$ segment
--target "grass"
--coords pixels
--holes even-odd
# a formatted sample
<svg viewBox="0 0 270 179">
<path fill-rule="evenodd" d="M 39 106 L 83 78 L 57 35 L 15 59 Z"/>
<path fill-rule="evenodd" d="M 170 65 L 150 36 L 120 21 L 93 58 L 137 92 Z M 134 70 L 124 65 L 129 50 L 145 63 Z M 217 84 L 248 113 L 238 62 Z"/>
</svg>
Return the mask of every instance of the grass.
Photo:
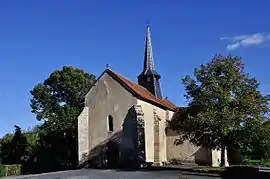
<svg viewBox="0 0 270 179">
<path fill-rule="evenodd" d="M 262 159 L 260 160 L 246 160 L 245 162 L 249 165 L 262 166 L 266 167 L 270 167 L 270 160 L 269 159 L 267 160 Z"/>
<path fill-rule="evenodd" d="M 219 173 L 225 170 L 225 168 L 223 167 L 201 167 L 199 168 L 194 168 L 191 170 L 195 172 L 206 173 Z"/>
</svg>

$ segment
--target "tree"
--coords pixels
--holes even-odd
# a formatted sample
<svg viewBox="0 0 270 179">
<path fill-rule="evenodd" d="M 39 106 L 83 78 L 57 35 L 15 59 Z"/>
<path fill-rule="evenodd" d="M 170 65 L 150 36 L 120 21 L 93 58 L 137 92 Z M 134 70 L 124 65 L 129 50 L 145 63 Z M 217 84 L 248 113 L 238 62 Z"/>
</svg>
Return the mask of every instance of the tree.
<svg viewBox="0 0 270 179">
<path fill-rule="evenodd" d="M 178 142 L 180 143 L 184 140 L 188 139 L 194 144 L 212 149 L 221 149 L 221 165 L 225 165 L 225 148 L 230 146 L 243 147 L 243 144 L 250 144 L 252 137 L 256 138 L 257 132 L 261 130 L 255 126 L 259 126 L 264 121 L 269 110 L 268 105 L 268 97 L 262 95 L 258 89 L 259 85 L 256 79 L 250 76 L 244 72 L 244 66 L 240 57 L 234 56 L 226 56 L 216 55 L 211 62 L 200 66 L 200 69 L 195 68 L 194 73 L 195 79 L 188 75 L 182 79 L 182 82 L 185 87 L 186 93 L 185 97 L 188 99 L 188 107 L 183 109 L 179 109 L 173 120 L 168 125 L 173 129 L 181 132 Z"/>
<path fill-rule="evenodd" d="M 44 124 L 40 126 L 39 130 L 40 145 L 39 152 L 48 153 L 48 155 L 40 155 L 38 159 L 42 163 L 46 163 L 55 169 L 49 169 L 54 170 L 63 169 L 68 167 L 77 165 L 77 118 L 83 109 L 85 96 L 96 81 L 95 76 L 87 73 L 80 69 L 77 69 L 70 66 L 64 66 L 61 70 L 57 70 L 51 73 L 49 77 L 44 82 L 37 85 L 34 88 L 31 92 L 32 95 L 31 104 L 32 111 L 36 116 L 38 120 L 42 120 Z"/>
<path fill-rule="evenodd" d="M 269 159 L 270 155 L 270 125 L 269 121 L 265 121 L 259 126 L 254 126 L 257 128 L 255 138 L 253 135 L 252 141 L 251 139 L 250 146 L 251 146 L 249 152 L 253 158 L 259 159 L 263 158 L 264 159 Z"/>
<path fill-rule="evenodd" d="M 23 164 L 23 173 L 26 174 L 37 173 L 38 171 L 38 162 L 37 160 L 39 156 L 42 153 L 38 153 L 40 147 L 44 147 L 42 146 L 40 146 L 40 137 L 39 139 L 40 132 L 39 127 L 41 126 L 34 126 L 33 128 L 26 131 L 24 131 L 24 136 L 26 137 L 28 145 L 27 148 L 25 157 L 25 161 Z"/>
<path fill-rule="evenodd" d="M 11 152 L 9 151 L 12 151 L 12 147 L 11 143 L 14 135 L 10 133 L 6 134 L 6 135 L 2 137 L 0 144 L 0 153 L 1 163 L 6 164 L 10 164 L 10 160 L 11 156 L 10 154 Z"/>
<path fill-rule="evenodd" d="M 0 155 L 3 163 L 6 164 L 21 164 L 27 160 L 27 149 L 28 145 L 26 137 L 22 132 L 20 127 L 15 125 L 15 130 L 13 135 L 9 134 L 5 135 L 1 141 L 1 153 Z"/>
</svg>

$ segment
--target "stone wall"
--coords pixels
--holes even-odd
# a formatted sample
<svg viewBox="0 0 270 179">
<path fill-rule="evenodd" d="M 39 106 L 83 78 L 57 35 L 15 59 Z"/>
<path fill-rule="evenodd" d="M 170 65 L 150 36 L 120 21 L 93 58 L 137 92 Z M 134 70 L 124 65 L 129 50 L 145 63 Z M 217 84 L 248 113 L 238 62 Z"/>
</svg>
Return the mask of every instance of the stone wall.
<svg viewBox="0 0 270 179">
<path fill-rule="evenodd" d="M 184 144 L 176 145 L 175 143 L 176 139 L 180 136 L 179 135 L 176 131 L 173 131 L 167 128 L 166 133 L 167 153 L 167 157 L 168 161 L 174 160 L 183 163 L 192 163 L 202 165 L 211 165 L 212 163 L 212 151 L 201 147 L 196 146 L 192 144 L 187 140 L 182 143 Z M 169 113 L 169 119 L 167 120 L 171 120 L 174 114 L 173 113 Z"/>
<path fill-rule="evenodd" d="M 85 107 L 81 113 L 78 118 L 78 148 L 79 153 L 78 155 L 80 164 L 81 163 L 85 162 L 85 160 L 87 160 L 89 149 L 89 140 L 88 136 L 89 132 L 88 123 L 88 107 Z"/>
<path fill-rule="evenodd" d="M 168 161 L 175 159 L 181 162 L 186 163 L 195 163 L 195 155 L 197 151 L 198 153 L 199 147 L 193 145 L 187 141 L 184 141 L 184 143 L 179 145 L 175 145 L 175 141 L 178 137 L 177 133 L 173 131 L 169 130 L 168 129 L 166 134 L 167 142 L 167 157 Z"/>
<path fill-rule="evenodd" d="M 167 160 L 167 151 L 166 136 L 165 132 L 166 124 L 166 119 L 174 114 L 173 113 L 172 111 L 168 111 L 146 102 L 141 100 L 138 100 L 137 104 L 141 106 L 144 113 L 145 131 L 145 142 L 146 158 L 146 162 L 151 163 L 157 163 L 162 164 L 162 162 L 166 162 Z M 159 145 L 155 147 L 155 142 Z M 156 120 L 156 127 L 155 124 L 155 119 L 159 121 L 157 122 Z"/>
<path fill-rule="evenodd" d="M 195 163 L 193 164 L 212 166 L 216 167 L 220 165 L 220 158 L 221 154 L 220 151 L 216 150 L 212 150 L 205 148 L 196 146 L 190 143 L 188 140 L 183 142 L 183 144 L 176 145 L 175 142 L 179 135 L 174 131 L 173 131 L 169 129 L 166 131 L 167 139 L 167 155 L 168 161 L 176 160 L 177 161 L 181 163 Z M 227 157 L 227 153 L 225 153 L 226 160 L 225 165 L 228 166 Z"/>
<path fill-rule="evenodd" d="M 86 96 L 85 103 L 86 106 L 83 112 L 78 119 L 78 123 L 79 127 L 78 129 L 79 143 L 79 162 L 83 154 L 87 151 L 90 153 L 90 151 L 98 146 L 116 133 L 121 133 L 123 123 L 125 119 L 130 108 L 137 103 L 136 98 L 123 87 L 109 75 L 105 72 L 99 79 Z M 113 131 L 108 131 L 108 123 L 107 119 L 110 114 L 113 118 Z"/>
</svg>

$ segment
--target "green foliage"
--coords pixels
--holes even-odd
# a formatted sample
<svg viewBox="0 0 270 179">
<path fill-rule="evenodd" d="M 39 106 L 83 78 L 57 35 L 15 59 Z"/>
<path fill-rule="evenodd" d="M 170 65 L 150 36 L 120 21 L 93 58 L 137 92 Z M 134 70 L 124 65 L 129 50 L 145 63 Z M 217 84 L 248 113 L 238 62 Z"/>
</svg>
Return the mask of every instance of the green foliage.
<svg viewBox="0 0 270 179">
<path fill-rule="evenodd" d="M 245 159 L 245 164 L 250 165 L 261 166 L 266 167 L 270 167 L 270 160 L 260 159 L 262 160 L 251 160 L 247 159 L 246 161 Z"/>
<path fill-rule="evenodd" d="M 260 130 L 257 133 L 256 138 L 253 138 L 250 145 L 252 146 L 250 151 L 249 152 L 250 155 L 255 156 L 252 158 L 261 159 L 269 159 L 270 157 L 270 125 L 269 121 L 267 121 L 263 123 L 259 127 Z"/>
<path fill-rule="evenodd" d="M 233 147 L 228 147 L 227 149 L 227 153 L 228 161 L 230 165 L 239 165 L 244 164 L 244 160 L 246 155 L 244 155 L 239 149 L 231 148 Z"/>
<path fill-rule="evenodd" d="M 90 89 L 96 80 L 94 75 L 90 75 L 82 70 L 71 67 L 64 66 L 61 70 L 57 70 L 51 73 L 48 78 L 42 83 L 36 85 L 31 92 L 32 96 L 31 103 L 32 112 L 36 115 L 37 119 L 43 123 L 27 131 L 23 131 L 17 126 L 15 126 L 15 130 L 13 134 L 8 134 L 1 139 L 0 146 L 0 159 L 3 164 L 22 164 L 22 171 L 24 174 L 31 173 L 37 173 L 54 171 L 67 169 L 71 169 L 77 167 L 77 118 L 83 109 L 84 105 L 84 99 L 86 94 Z"/>
<path fill-rule="evenodd" d="M 13 165 L 1 165 L 0 163 L 0 177 L 5 176 L 16 176 L 21 174 L 21 171 L 22 165 L 15 164 Z"/>
<path fill-rule="evenodd" d="M 259 139 L 261 132 L 261 127 L 266 115 L 269 111 L 268 104 L 268 96 L 263 96 L 258 89 L 259 85 L 256 79 L 244 73 L 244 67 L 240 57 L 226 56 L 215 56 L 210 63 L 201 65 L 200 69 L 195 68 L 194 73 L 195 79 L 190 76 L 186 76 L 182 81 L 185 87 L 186 93 L 185 97 L 186 97 L 189 103 L 187 109 L 180 109 L 177 115 L 169 124 L 172 129 L 181 131 L 181 135 L 178 142 L 180 143 L 184 140 L 188 139 L 193 143 L 199 146 L 204 146 L 213 149 L 221 149 L 223 155 L 225 147 L 232 146 L 236 148 L 248 149 L 252 148 L 251 144 L 254 143 L 254 139 Z"/>
<path fill-rule="evenodd" d="M 5 165 L 1 165 L 0 163 L 0 177 L 5 176 L 6 176 L 6 170 Z"/>
<path fill-rule="evenodd" d="M 18 164 L 14 164 L 12 165 L 6 165 L 7 176 L 9 176 L 20 175 L 21 173 L 21 171 L 22 165 Z"/>
<path fill-rule="evenodd" d="M 27 144 L 28 146 L 26 138 L 22 133 L 21 128 L 15 125 L 15 130 L 13 135 L 9 134 L 3 137 L 2 141 L 1 139 L 0 152 L 1 162 L 5 164 L 21 164 L 24 160 L 25 162 L 27 155 L 26 157 Z"/>
<path fill-rule="evenodd" d="M 34 88 L 31 92 L 32 95 L 31 104 L 32 111 L 36 116 L 38 120 L 43 120 L 44 124 L 37 128 L 39 141 L 35 156 L 39 156 L 36 159 L 39 164 L 39 168 L 45 168 L 46 165 L 48 171 L 55 170 L 60 170 L 70 168 L 77 166 L 77 118 L 83 109 L 85 96 L 96 81 L 95 76 L 87 73 L 82 70 L 68 66 L 64 66 L 61 70 L 57 70 L 51 73 L 49 77 L 44 82 L 37 85 Z"/>
<path fill-rule="evenodd" d="M 223 167 L 201 167 L 199 168 L 194 168 L 191 170 L 195 172 L 206 173 L 218 173 L 216 174 L 220 173 L 226 169 Z"/>
<path fill-rule="evenodd" d="M 95 81 L 95 76 L 87 73 L 82 70 L 73 68 L 73 67 L 64 66 L 62 70 L 57 70 L 51 73 L 48 79 L 41 83 L 35 86 L 31 93 L 33 97 L 31 100 L 31 104 L 32 112 L 36 114 L 38 120 L 48 119 L 48 123 L 56 123 L 57 128 L 69 128 L 70 123 L 72 123 L 75 115 L 75 119 L 84 107 L 84 98 L 86 94 L 91 88 Z"/>
</svg>

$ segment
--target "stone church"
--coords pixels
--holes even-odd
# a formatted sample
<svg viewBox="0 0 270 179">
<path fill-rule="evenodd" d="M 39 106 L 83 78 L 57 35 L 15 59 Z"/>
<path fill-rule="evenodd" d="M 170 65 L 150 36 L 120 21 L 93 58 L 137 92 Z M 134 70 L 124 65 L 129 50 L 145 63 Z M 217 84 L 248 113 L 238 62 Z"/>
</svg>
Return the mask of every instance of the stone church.
<svg viewBox="0 0 270 179">
<path fill-rule="evenodd" d="M 98 165 L 104 160 L 116 166 L 120 163 L 131 163 L 136 161 L 140 161 L 149 164 L 164 165 L 171 161 L 178 161 L 182 163 L 195 163 L 201 165 L 207 165 L 218 166 L 220 162 L 220 151 L 215 151 L 195 146 L 187 141 L 180 145 L 175 146 L 174 142 L 177 137 L 177 133 L 166 128 L 166 121 L 172 119 L 177 109 L 176 105 L 162 96 L 160 81 L 161 75 L 154 69 L 154 64 L 149 25 L 146 31 L 146 37 L 143 67 L 142 71 L 138 76 L 138 83 L 133 82 L 108 67 L 105 70 L 100 76 L 95 84 L 85 97 L 85 105 L 84 109 L 78 118 L 78 155 L 80 164 L 91 160 L 93 165 Z"/>
</svg>

